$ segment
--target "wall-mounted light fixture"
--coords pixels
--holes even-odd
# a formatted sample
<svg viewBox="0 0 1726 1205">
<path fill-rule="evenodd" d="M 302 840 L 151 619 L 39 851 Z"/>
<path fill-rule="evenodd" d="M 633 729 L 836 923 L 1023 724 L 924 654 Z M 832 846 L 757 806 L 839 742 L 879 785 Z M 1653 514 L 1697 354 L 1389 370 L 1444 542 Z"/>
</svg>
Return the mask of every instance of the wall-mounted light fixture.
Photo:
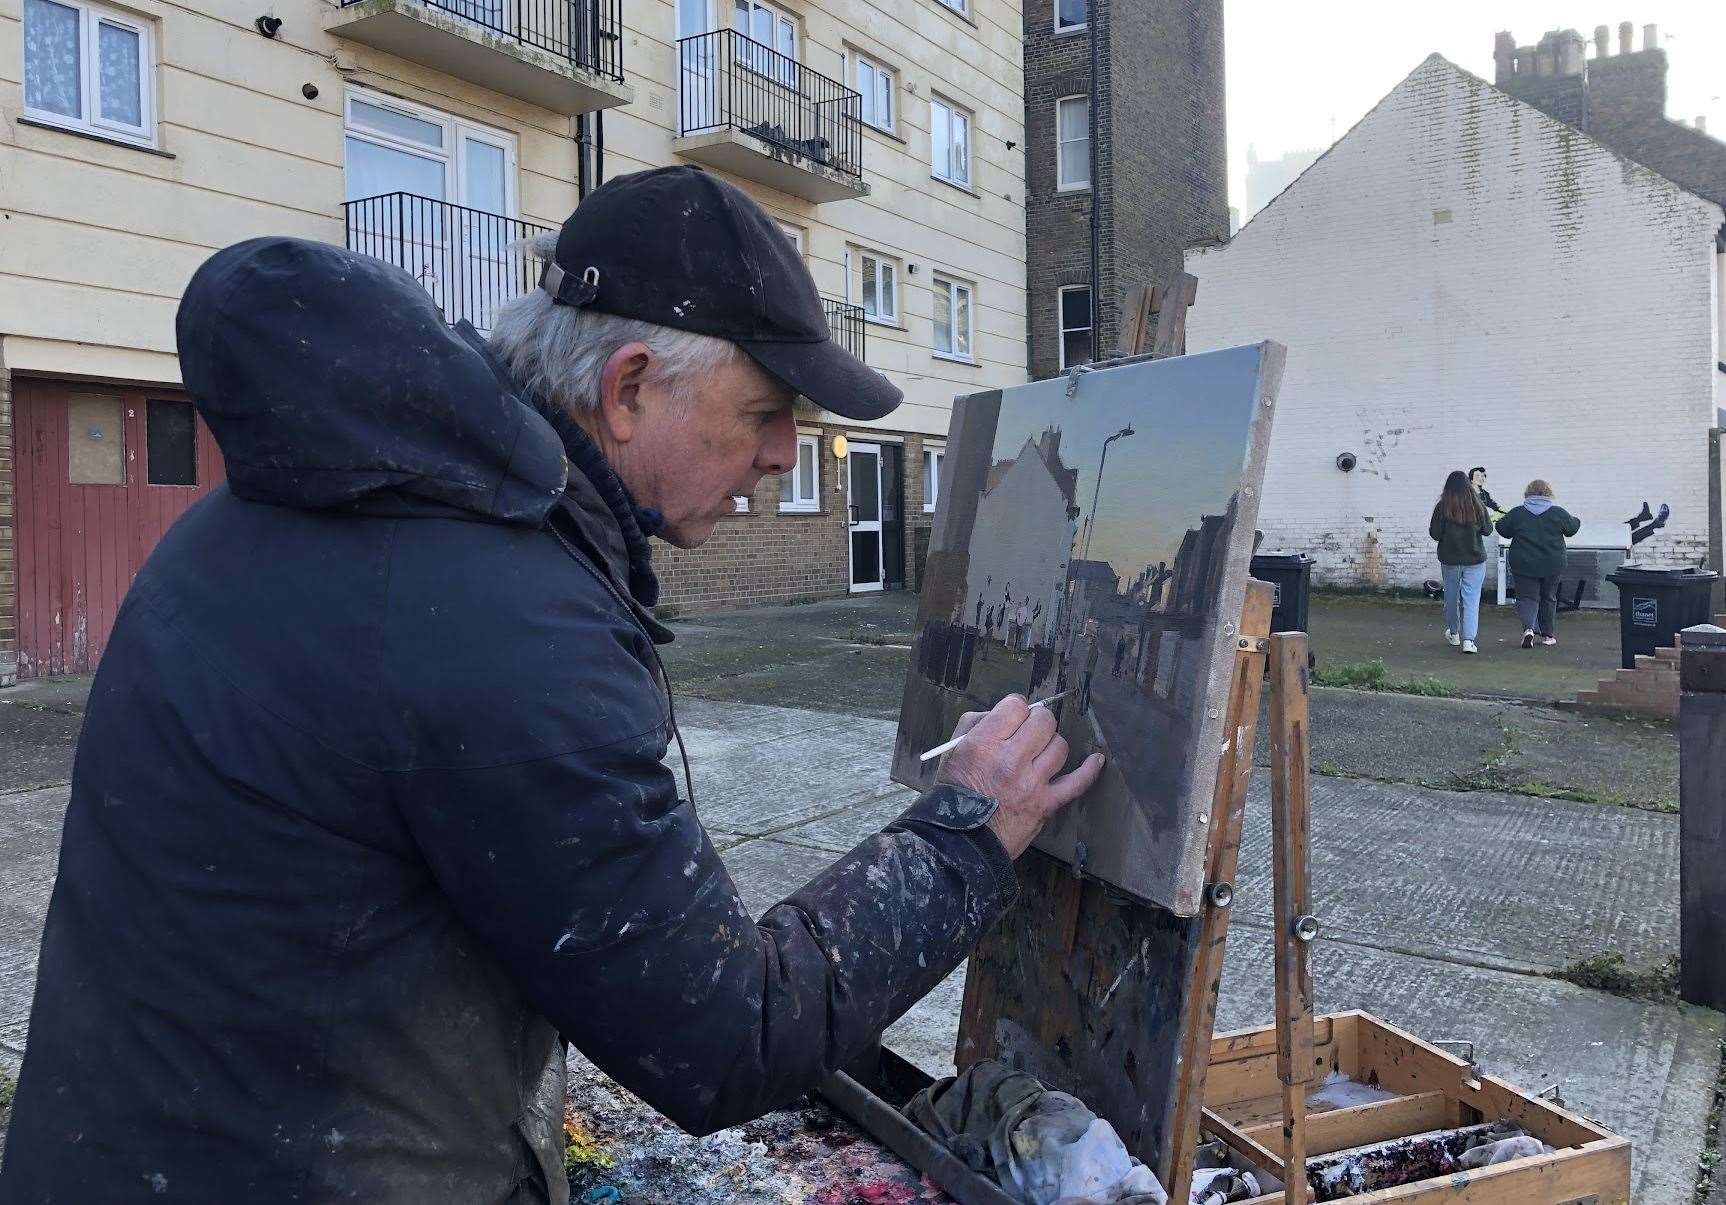
<svg viewBox="0 0 1726 1205">
<path fill-rule="evenodd" d="M 304 98 L 308 100 L 314 100 L 320 95 L 319 90 L 315 84 L 308 82 L 303 85 L 301 91 Z"/>
<path fill-rule="evenodd" d="M 282 19 L 273 15 L 264 15 L 256 18 L 254 24 L 260 34 L 267 38 L 275 39 L 284 23 Z"/>
<path fill-rule="evenodd" d="M 1358 462 L 1357 456 L 1351 452 L 1343 452 L 1335 458 L 1336 468 L 1345 473 L 1352 471 L 1356 466 Z"/>
<path fill-rule="evenodd" d="M 836 459 L 843 460 L 848 456 L 849 445 L 847 437 L 840 433 L 833 438 L 833 452 Z"/>
</svg>

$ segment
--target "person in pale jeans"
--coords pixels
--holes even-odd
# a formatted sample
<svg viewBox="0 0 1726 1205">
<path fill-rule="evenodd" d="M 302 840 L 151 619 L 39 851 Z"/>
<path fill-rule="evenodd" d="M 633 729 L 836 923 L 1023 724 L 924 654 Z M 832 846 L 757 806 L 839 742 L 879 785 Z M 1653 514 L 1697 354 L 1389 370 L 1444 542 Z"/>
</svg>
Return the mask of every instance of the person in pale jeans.
<svg viewBox="0 0 1726 1205">
<path fill-rule="evenodd" d="M 1429 535 L 1436 541 L 1444 588 L 1446 641 L 1467 654 L 1477 654 L 1479 600 L 1486 569 L 1485 536 L 1491 534 L 1492 522 L 1468 475 L 1459 470 L 1449 473 L 1429 525 Z"/>
</svg>

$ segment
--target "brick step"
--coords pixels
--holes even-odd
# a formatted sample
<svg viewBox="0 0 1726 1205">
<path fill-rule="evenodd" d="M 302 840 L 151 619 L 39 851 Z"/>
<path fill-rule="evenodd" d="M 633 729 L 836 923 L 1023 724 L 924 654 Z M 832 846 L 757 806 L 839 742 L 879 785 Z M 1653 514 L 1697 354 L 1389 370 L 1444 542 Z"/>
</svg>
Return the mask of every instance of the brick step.
<svg viewBox="0 0 1726 1205">
<path fill-rule="evenodd" d="M 1658 648 L 1655 652 L 1654 657 L 1662 661 L 1677 662 L 1680 658 L 1680 651 L 1676 648 Z"/>
<path fill-rule="evenodd" d="M 1634 658 L 1636 672 L 1647 672 L 1653 674 L 1676 674 L 1678 670 L 1676 655 L 1669 659 L 1656 656 L 1638 655 Z"/>
</svg>

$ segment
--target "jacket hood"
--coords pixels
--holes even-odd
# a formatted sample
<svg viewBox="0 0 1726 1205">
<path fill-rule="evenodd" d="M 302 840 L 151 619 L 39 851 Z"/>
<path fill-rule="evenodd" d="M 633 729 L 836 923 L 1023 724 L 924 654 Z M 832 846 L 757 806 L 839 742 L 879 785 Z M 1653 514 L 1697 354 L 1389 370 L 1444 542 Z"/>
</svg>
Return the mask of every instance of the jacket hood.
<svg viewBox="0 0 1726 1205">
<path fill-rule="evenodd" d="M 1549 497 L 1541 495 L 1530 495 L 1524 499 L 1523 505 L 1531 515 L 1539 515 L 1551 508 L 1554 504 L 1553 500 Z"/>
<path fill-rule="evenodd" d="M 491 520 L 539 526 L 563 490 L 569 472 L 562 441 L 543 417 L 519 399 L 483 351 L 450 328 L 426 289 L 400 269 L 334 245 L 274 236 L 240 243 L 217 253 L 195 272 L 178 310 L 177 342 L 185 386 L 222 449 L 229 486 L 241 499 L 311 509 L 336 509 L 385 490 L 452 506 Z"/>
</svg>

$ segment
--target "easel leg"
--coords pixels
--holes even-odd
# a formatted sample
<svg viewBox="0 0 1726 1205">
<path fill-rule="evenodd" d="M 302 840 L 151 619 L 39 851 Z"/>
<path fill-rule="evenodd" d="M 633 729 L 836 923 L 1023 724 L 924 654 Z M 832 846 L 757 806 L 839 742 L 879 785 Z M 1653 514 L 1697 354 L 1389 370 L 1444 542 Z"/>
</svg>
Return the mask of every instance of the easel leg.
<svg viewBox="0 0 1726 1205">
<path fill-rule="evenodd" d="M 1308 873 L 1309 748 L 1308 642 L 1305 633 L 1286 633 L 1271 637 L 1272 843 L 1275 921 L 1276 1013 L 1279 1079 L 1283 1087 L 1285 1202 L 1302 1205 L 1310 1198 L 1305 1178 L 1307 1091 L 1314 1076 L 1313 1005 L 1308 953 L 1317 929 L 1312 917 Z"/>
</svg>

